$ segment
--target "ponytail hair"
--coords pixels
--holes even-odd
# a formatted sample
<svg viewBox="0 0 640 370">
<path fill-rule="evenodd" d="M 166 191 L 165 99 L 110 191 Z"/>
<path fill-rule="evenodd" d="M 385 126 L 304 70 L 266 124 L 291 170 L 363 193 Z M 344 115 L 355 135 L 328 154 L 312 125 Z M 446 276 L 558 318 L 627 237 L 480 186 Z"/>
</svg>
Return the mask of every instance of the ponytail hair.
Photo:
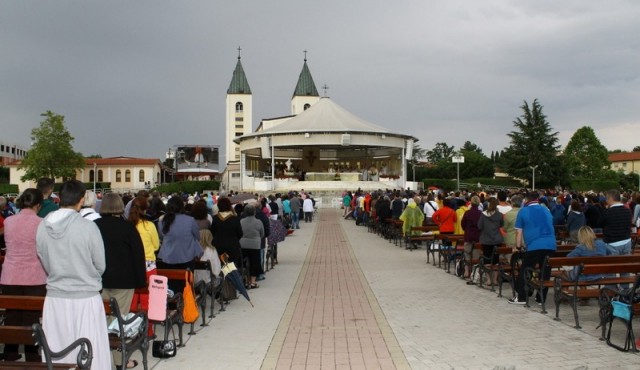
<svg viewBox="0 0 640 370">
<path fill-rule="evenodd" d="M 16 205 L 19 209 L 32 208 L 42 203 L 44 199 L 42 191 L 34 188 L 30 188 L 25 190 L 22 194 L 16 201 Z"/>
<path fill-rule="evenodd" d="M 169 231 L 172 224 L 176 220 L 176 215 L 182 213 L 184 210 L 184 204 L 182 200 L 179 196 L 174 196 L 169 199 L 166 208 L 166 213 L 162 221 L 163 225 L 162 233 L 166 235 Z"/>
</svg>

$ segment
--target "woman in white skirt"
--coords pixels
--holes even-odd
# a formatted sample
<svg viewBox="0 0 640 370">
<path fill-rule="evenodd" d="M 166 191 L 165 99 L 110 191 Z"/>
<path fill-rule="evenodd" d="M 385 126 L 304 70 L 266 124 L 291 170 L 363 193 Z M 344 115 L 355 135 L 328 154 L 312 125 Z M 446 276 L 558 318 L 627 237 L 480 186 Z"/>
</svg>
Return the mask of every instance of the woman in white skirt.
<svg viewBox="0 0 640 370">
<path fill-rule="evenodd" d="M 43 311 L 43 328 L 50 347 L 53 351 L 59 351 L 81 337 L 89 339 L 93 348 L 92 370 L 111 370 L 111 360 L 104 307 L 100 293 L 102 286 L 101 276 L 105 269 L 105 253 L 102 238 L 98 227 L 92 222 L 83 218 L 78 212 L 84 203 L 85 186 L 77 180 L 70 180 L 63 184 L 60 194 L 60 209 L 48 215 L 38 227 L 36 239 L 38 255 L 47 274 L 47 291 Z M 78 349 L 65 357 L 54 362 L 76 364 Z"/>
</svg>

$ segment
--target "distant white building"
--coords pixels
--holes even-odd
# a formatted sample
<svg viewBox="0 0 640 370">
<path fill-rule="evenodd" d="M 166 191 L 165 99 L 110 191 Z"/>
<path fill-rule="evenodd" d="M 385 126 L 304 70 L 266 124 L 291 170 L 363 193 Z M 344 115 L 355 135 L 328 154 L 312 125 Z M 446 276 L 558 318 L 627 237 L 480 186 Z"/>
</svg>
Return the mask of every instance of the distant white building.
<svg viewBox="0 0 640 370">
<path fill-rule="evenodd" d="M 24 159 L 26 155 L 28 150 L 23 147 L 16 144 L 0 141 L 0 166 L 6 166 L 15 161 Z"/>
<path fill-rule="evenodd" d="M 85 158 L 85 168 L 77 171 L 75 179 L 86 183 L 99 182 L 109 182 L 111 189 L 118 192 L 131 191 L 135 191 L 147 188 L 153 188 L 163 180 L 161 178 L 162 166 L 160 159 L 123 157 L 114 157 L 110 158 Z M 10 171 L 10 180 L 11 184 L 15 184 L 19 186 L 19 191 L 22 192 L 26 189 L 35 187 L 36 182 L 31 180 L 22 182 L 21 178 L 26 172 L 22 169 L 18 169 L 21 161 L 15 161 L 9 165 Z M 59 178 L 55 182 L 60 182 L 63 180 Z"/>
</svg>

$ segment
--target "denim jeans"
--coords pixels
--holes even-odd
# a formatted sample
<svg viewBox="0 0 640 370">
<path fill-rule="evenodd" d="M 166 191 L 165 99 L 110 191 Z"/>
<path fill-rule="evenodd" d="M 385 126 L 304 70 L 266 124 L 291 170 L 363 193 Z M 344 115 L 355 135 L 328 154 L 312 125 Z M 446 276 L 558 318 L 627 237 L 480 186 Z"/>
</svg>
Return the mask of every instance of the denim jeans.
<svg viewBox="0 0 640 370">
<path fill-rule="evenodd" d="M 622 245 L 618 246 L 613 246 L 609 244 L 606 245 L 609 255 L 630 255 L 631 253 L 631 240 L 628 241 L 628 242 Z"/>
<path fill-rule="evenodd" d="M 299 213 L 297 212 L 292 212 L 291 215 L 292 224 L 291 227 L 293 229 L 298 229 L 299 227 Z"/>
<path fill-rule="evenodd" d="M 622 245 L 617 246 L 613 246 L 609 244 L 606 245 L 608 252 L 609 255 L 630 255 L 631 253 L 631 249 L 632 243 L 630 239 L 628 242 Z M 620 289 L 625 289 L 629 288 L 629 284 L 620 284 Z M 620 274 L 620 277 L 624 277 L 629 276 L 629 274 Z"/>
</svg>

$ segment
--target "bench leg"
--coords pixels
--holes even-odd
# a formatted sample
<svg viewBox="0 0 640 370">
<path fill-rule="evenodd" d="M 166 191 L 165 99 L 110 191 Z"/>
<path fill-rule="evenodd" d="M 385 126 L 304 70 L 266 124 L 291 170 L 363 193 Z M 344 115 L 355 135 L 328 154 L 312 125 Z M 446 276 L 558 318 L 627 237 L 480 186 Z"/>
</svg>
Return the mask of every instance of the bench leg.
<svg viewBox="0 0 640 370">
<path fill-rule="evenodd" d="M 562 300 L 561 293 L 556 294 L 554 293 L 555 312 L 555 316 L 554 320 L 559 321 L 560 321 L 559 317 L 559 313 L 560 305 Z"/>
<path fill-rule="evenodd" d="M 581 329 L 581 327 L 579 323 L 578 313 L 577 309 L 578 305 L 578 298 L 574 296 L 571 300 L 571 303 L 574 315 L 575 323 L 576 324 L 575 327 L 577 329 Z"/>
</svg>

